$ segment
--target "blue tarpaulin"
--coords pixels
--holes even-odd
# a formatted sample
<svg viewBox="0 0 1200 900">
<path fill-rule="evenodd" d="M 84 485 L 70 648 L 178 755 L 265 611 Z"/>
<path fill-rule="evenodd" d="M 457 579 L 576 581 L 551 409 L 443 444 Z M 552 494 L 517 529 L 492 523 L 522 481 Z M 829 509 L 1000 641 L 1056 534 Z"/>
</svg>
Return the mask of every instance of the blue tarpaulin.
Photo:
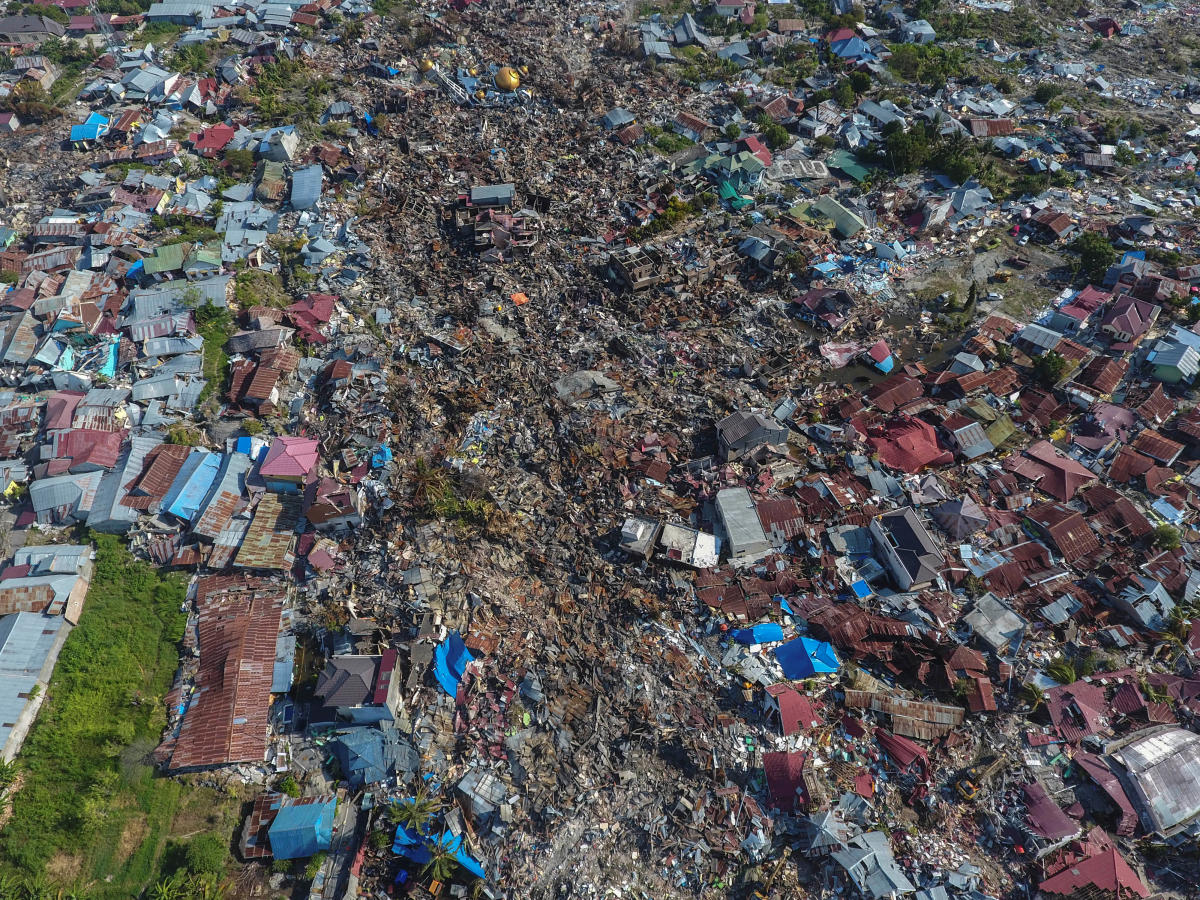
<svg viewBox="0 0 1200 900">
<path fill-rule="evenodd" d="M 786 678 L 794 680 L 811 677 L 817 674 L 835 673 L 840 667 L 840 663 L 833 648 L 830 644 L 803 636 L 773 649 Z"/>
<path fill-rule="evenodd" d="M 337 800 L 331 797 L 319 802 L 290 803 L 281 807 L 271 825 L 268 834 L 273 856 L 277 859 L 307 858 L 330 847 Z"/>
<path fill-rule="evenodd" d="M 392 849 L 395 854 L 406 858 L 420 865 L 425 865 L 431 860 L 433 855 L 430 849 L 430 843 L 438 843 L 451 853 L 462 867 L 478 878 L 485 878 L 485 871 L 481 863 L 465 852 L 461 846 L 463 837 L 445 833 L 438 838 L 424 836 L 401 825 L 397 827 L 396 838 Z"/>
<path fill-rule="evenodd" d="M 750 628 L 737 630 L 733 634 L 733 638 L 738 642 L 744 644 L 758 644 L 781 641 L 783 640 L 783 632 L 781 626 L 775 623 L 761 623 Z"/>
<path fill-rule="evenodd" d="M 372 468 L 381 468 L 393 460 L 393 454 L 390 448 L 386 445 L 382 445 L 372 456 L 371 463 Z"/>
<path fill-rule="evenodd" d="M 434 670 L 436 679 L 451 697 L 456 697 L 458 686 L 467 666 L 474 659 L 457 631 L 452 631 L 445 640 L 434 649 Z"/>
<path fill-rule="evenodd" d="M 193 521 L 202 507 L 212 485 L 218 474 L 224 454 L 198 451 L 194 450 L 189 454 L 164 499 L 162 509 L 182 519 Z"/>
</svg>

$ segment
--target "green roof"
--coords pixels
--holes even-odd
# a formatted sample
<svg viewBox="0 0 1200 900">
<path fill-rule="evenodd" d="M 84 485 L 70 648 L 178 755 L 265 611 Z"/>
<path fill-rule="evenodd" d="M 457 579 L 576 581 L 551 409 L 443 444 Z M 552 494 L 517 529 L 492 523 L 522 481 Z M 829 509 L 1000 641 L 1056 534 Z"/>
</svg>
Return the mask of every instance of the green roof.
<svg viewBox="0 0 1200 900">
<path fill-rule="evenodd" d="M 857 182 L 861 182 L 869 176 L 870 169 L 857 160 L 855 156 L 846 150 L 840 149 L 831 153 L 826 161 L 828 167 L 837 169 Z"/>
<path fill-rule="evenodd" d="M 845 207 L 830 195 L 821 195 L 810 207 L 832 221 L 836 230 L 845 238 L 850 238 L 866 227 L 864 221 L 857 215 Z"/>
<path fill-rule="evenodd" d="M 1009 438 L 1016 433 L 1017 429 L 1009 416 L 1004 414 L 984 430 L 988 438 L 994 447 L 998 448 Z"/>
<path fill-rule="evenodd" d="M 154 255 L 144 260 L 144 269 L 147 274 L 155 274 L 174 271 L 181 269 L 191 245 L 186 243 L 181 243 L 157 247 Z"/>
</svg>

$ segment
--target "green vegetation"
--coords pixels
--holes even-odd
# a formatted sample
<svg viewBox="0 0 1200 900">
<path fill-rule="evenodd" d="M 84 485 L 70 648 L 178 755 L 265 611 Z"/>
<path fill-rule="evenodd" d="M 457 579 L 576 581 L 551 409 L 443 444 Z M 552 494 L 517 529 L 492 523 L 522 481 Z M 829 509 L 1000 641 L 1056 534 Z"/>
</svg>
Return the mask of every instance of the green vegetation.
<svg viewBox="0 0 1200 900">
<path fill-rule="evenodd" d="M 80 623 L 65 641 L 43 708 L 19 758 L 25 773 L 23 786 L 13 800 L 12 817 L 0 835 L 0 871 L 44 877 L 47 863 L 57 857 L 76 857 L 85 879 L 94 882 L 92 896 L 125 900 L 139 895 L 153 879 L 162 861 L 164 844 L 185 789 L 181 782 L 156 778 L 145 758 L 158 741 L 165 723 L 164 699 L 178 666 L 178 644 L 186 618 L 180 610 L 186 581 L 177 575 L 161 577 L 150 564 L 133 560 L 118 536 L 92 534 L 96 550 L 95 573 Z"/>
<path fill-rule="evenodd" d="M 183 33 L 187 30 L 187 26 L 174 24 L 166 22 L 152 22 L 145 25 L 136 36 L 134 43 L 143 46 L 151 43 L 158 47 L 166 47 L 174 44 Z"/>
<path fill-rule="evenodd" d="M 233 319 L 228 309 L 214 306 L 210 302 L 196 309 L 194 314 L 198 331 L 203 340 L 203 373 L 207 382 L 200 396 L 201 404 L 219 390 L 223 395 L 228 377 L 228 356 L 224 348 L 235 329 Z"/>
<path fill-rule="evenodd" d="M 203 437 L 199 430 L 181 423 L 172 423 L 168 428 L 165 442 L 174 445 L 193 447 L 198 446 L 203 443 Z"/>
<path fill-rule="evenodd" d="M 714 54 L 708 54 L 696 47 L 686 47 L 674 51 L 681 62 L 675 68 L 676 75 L 682 81 L 695 84 L 708 80 L 731 80 L 742 70 L 733 61 L 721 59 Z"/>
<path fill-rule="evenodd" d="M 786 87 L 795 87 L 800 81 L 813 75 L 819 69 L 819 61 L 811 46 L 805 42 L 788 44 L 774 51 L 773 56 L 774 63 L 778 68 L 772 75 L 772 81 Z"/>
<path fill-rule="evenodd" d="M 293 798 L 298 798 L 301 794 L 300 787 L 294 776 L 289 774 L 282 779 L 278 786 L 279 791 Z"/>
<path fill-rule="evenodd" d="M 794 138 L 787 129 L 764 114 L 760 116 L 756 122 L 756 126 L 769 147 L 773 150 L 779 150 L 789 147 L 794 142 Z"/>
<path fill-rule="evenodd" d="M 100 12 L 118 15 L 135 15 L 148 10 L 153 0 L 98 0 L 97 7 Z"/>
<path fill-rule="evenodd" d="M 693 141 L 673 131 L 667 130 L 655 125 L 649 125 L 644 128 L 647 140 L 658 150 L 665 154 L 671 154 L 687 148 L 693 145 Z"/>
<path fill-rule="evenodd" d="M 1053 99 L 1057 97 L 1064 91 L 1060 85 L 1047 81 L 1039 84 L 1033 95 L 1035 100 L 1043 104 L 1047 104 Z"/>
<path fill-rule="evenodd" d="M 255 105 L 261 118 L 271 124 L 310 124 L 316 121 L 324 110 L 322 98 L 331 88 L 331 82 L 315 74 L 299 60 L 280 59 L 262 67 L 253 85 L 239 88 L 241 99 Z"/>
<path fill-rule="evenodd" d="M 1162 550 L 1173 550 L 1181 547 L 1181 535 L 1178 529 L 1166 522 L 1155 527 L 1152 542 L 1155 547 Z"/>
<path fill-rule="evenodd" d="M 304 874 L 305 879 L 310 881 L 316 878 L 327 857 L 327 853 L 321 852 L 313 856 L 305 867 Z"/>
<path fill-rule="evenodd" d="M 261 269 L 246 269 L 238 274 L 235 279 L 234 293 L 236 302 L 244 309 L 254 305 L 263 305 L 278 308 L 283 308 L 291 304 L 292 300 L 285 290 L 282 279 L 274 273 Z"/>
<path fill-rule="evenodd" d="M 1045 387 L 1050 388 L 1057 384 L 1064 376 L 1067 365 L 1066 359 L 1060 354 L 1052 350 L 1039 356 L 1034 359 L 1033 373 L 1036 380 Z"/>
<path fill-rule="evenodd" d="M 889 67 L 905 80 L 928 85 L 938 88 L 943 87 L 948 79 L 961 77 L 967 73 L 966 58 L 962 50 L 938 44 L 898 44 L 890 46 L 892 56 L 888 63 Z"/>
<path fill-rule="evenodd" d="M 1046 669 L 1046 675 L 1060 684 L 1071 684 L 1078 680 L 1077 672 L 1073 663 L 1065 658 L 1053 661 Z"/>
<path fill-rule="evenodd" d="M 21 9 L 24 15 L 44 16 L 65 26 L 69 24 L 70 20 L 69 16 L 63 8 L 46 4 L 27 4 Z"/>
<path fill-rule="evenodd" d="M 1090 282 L 1098 284 L 1102 281 L 1109 267 L 1115 263 L 1117 258 L 1116 252 L 1107 238 L 1097 232 L 1085 231 L 1071 243 L 1069 248 L 1080 255 L 1080 269 Z"/>
<path fill-rule="evenodd" d="M 686 202 L 674 197 L 668 200 L 666 209 L 645 225 L 629 229 L 627 236 L 635 242 L 642 241 L 662 233 L 683 222 L 700 214 L 703 210 L 703 204 L 698 197 Z"/>
<path fill-rule="evenodd" d="M 219 875 L 225 870 L 228 854 L 225 841 L 217 834 L 207 833 L 194 838 L 188 843 L 185 853 L 185 863 L 188 871 L 194 875 Z"/>
</svg>

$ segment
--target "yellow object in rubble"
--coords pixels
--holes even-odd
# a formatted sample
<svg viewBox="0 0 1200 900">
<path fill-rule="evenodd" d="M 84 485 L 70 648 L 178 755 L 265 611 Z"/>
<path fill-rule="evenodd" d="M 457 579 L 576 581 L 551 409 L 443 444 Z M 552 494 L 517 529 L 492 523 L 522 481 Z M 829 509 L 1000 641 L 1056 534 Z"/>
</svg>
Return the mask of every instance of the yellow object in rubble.
<svg viewBox="0 0 1200 900">
<path fill-rule="evenodd" d="M 520 86 L 520 76 L 513 68 L 506 66 L 499 69 L 495 77 L 495 83 L 498 88 L 505 91 L 514 91 Z"/>
<path fill-rule="evenodd" d="M 435 66 L 434 62 L 429 58 L 425 58 L 420 61 L 419 68 L 421 72 L 426 73 L 432 70 Z"/>
</svg>

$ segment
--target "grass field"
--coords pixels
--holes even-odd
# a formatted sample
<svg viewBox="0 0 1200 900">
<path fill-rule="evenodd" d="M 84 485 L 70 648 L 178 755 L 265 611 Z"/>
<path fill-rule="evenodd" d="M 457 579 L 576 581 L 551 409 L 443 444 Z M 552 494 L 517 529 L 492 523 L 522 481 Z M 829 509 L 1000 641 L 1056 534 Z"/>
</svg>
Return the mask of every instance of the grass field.
<svg viewBox="0 0 1200 900">
<path fill-rule="evenodd" d="M 187 618 L 181 610 L 186 585 L 181 575 L 162 576 L 148 564 L 133 559 L 117 536 L 92 535 L 97 550 L 95 572 L 81 620 L 64 645 L 42 711 L 18 759 L 25 780 L 13 803 L 12 817 L 0 833 L 0 872 L 48 879 L 61 886 L 78 886 L 88 898 L 135 898 L 171 867 L 172 852 L 194 833 L 209 831 L 231 836 L 238 809 L 238 800 L 156 775 L 148 760 L 165 724 L 164 699 L 178 665 L 178 644 Z"/>
</svg>

